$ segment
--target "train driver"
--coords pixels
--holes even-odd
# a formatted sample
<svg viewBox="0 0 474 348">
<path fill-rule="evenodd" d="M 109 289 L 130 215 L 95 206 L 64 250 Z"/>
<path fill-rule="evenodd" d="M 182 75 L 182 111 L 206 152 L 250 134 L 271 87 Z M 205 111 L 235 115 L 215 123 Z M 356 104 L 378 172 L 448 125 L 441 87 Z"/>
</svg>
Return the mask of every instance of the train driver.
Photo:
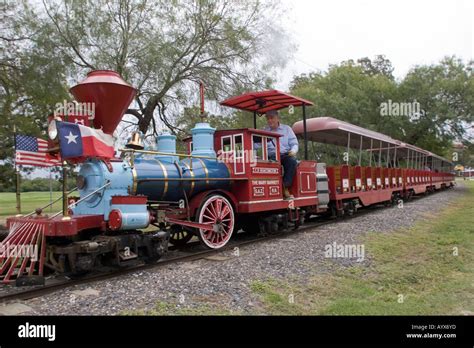
<svg viewBox="0 0 474 348">
<path fill-rule="evenodd" d="M 271 110 L 266 113 L 267 125 L 263 129 L 267 131 L 275 132 L 281 135 L 280 140 L 280 156 L 281 162 L 284 168 L 283 184 L 284 188 L 284 195 L 285 199 L 292 199 L 293 197 L 289 191 L 289 187 L 291 186 L 296 169 L 297 163 L 296 157 L 298 150 L 298 141 L 291 127 L 280 123 L 279 114 L 277 110 Z M 267 145 L 269 159 L 275 160 L 276 156 L 275 151 L 275 144 L 270 141 Z"/>
</svg>

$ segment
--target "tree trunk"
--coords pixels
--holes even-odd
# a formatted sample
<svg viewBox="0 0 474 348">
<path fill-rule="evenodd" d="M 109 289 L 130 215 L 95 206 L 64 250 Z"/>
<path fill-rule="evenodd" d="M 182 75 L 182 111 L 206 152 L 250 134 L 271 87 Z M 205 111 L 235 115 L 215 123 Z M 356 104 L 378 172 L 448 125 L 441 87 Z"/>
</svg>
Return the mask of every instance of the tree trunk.
<svg viewBox="0 0 474 348">
<path fill-rule="evenodd" d="M 140 119 L 138 124 L 140 132 L 141 131 L 144 135 L 147 132 L 151 122 L 152 122 L 154 111 L 156 108 L 161 97 L 160 95 L 155 95 L 149 99 L 143 112 L 142 118 Z"/>
</svg>

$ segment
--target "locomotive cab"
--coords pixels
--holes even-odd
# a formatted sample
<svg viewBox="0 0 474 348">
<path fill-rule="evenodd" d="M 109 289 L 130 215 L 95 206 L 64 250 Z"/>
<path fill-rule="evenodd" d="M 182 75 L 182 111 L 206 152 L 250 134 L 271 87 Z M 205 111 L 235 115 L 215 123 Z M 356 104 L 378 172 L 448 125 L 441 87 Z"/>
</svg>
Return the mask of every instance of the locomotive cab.
<svg viewBox="0 0 474 348">
<path fill-rule="evenodd" d="M 218 156 L 218 160 L 226 164 L 233 180 L 233 186 L 232 190 L 239 204 L 239 212 L 250 212 L 246 203 L 251 201 L 282 200 L 282 169 L 279 160 L 279 139 L 280 135 L 266 131 L 246 128 L 242 129 L 217 131 L 215 137 L 215 146 Z M 276 146 L 276 158 L 270 158 L 268 151 L 268 143 L 273 142 Z"/>
<path fill-rule="evenodd" d="M 314 161 L 299 160 L 291 189 L 296 199 L 290 200 L 283 199 L 283 167 L 280 162 L 280 135 L 269 131 L 246 128 L 242 129 L 217 131 L 215 135 L 215 146 L 219 161 L 225 162 L 233 179 L 231 190 L 236 199 L 238 207 L 238 213 L 255 213 L 269 211 L 293 209 L 303 205 L 317 205 L 318 201 L 317 192 L 317 186 L 318 164 Z M 270 156 L 269 147 L 270 143 L 275 150 L 275 154 Z"/>
</svg>

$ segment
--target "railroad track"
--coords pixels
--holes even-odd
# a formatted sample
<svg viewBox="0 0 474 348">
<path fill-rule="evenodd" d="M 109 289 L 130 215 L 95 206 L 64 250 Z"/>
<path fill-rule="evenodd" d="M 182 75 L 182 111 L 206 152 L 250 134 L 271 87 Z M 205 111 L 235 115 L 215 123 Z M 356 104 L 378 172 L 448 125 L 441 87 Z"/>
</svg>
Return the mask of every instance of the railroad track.
<svg viewBox="0 0 474 348">
<path fill-rule="evenodd" d="M 329 224 L 346 221 L 353 218 L 362 216 L 380 209 L 386 209 L 384 205 L 368 206 L 351 216 L 346 216 L 336 219 L 324 219 L 318 218 L 318 221 L 308 222 L 296 229 L 261 237 L 257 236 L 250 237 L 244 233 L 235 235 L 237 238 L 224 247 L 219 249 L 206 249 L 198 242 L 194 242 L 188 243 L 184 249 L 179 249 L 173 250 L 168 254 L 179 254 L 174 256 L 166 256 L 155 263 L 145 264 L 146 263 L 131 266 L 121 269 L 87 275 L 83 277 L 70 279 L 70 278 L 63 277 L 48 279 L 45 285 L 41 286 L 36 286 L 16 291 L 12 291 L 2 294 L 0 289 L 0 303 L 6 303 L 15 300 L 27 300 L 33 298 L 38 297 L 63 289 L 77 285 L 89 283 L 113 278 L 135 272 L 159 268 L 171 264 L 179 262 L 187 262 L 205 258 L 211 255 L 241 247 L 249 244 L 253 244 L 276 239 L 288 237 L 289 234 L 298 234 L 308 230 Z"/>
</svg>

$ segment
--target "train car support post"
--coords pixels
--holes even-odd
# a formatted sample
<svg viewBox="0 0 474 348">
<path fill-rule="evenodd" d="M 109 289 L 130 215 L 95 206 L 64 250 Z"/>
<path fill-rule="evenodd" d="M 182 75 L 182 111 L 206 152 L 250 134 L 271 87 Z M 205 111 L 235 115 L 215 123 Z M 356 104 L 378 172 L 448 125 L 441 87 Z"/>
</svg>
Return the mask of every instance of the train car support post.
<svg viewBox="0 0 474 348">
<path fill-rule="evenodd" d="M 307 160 L 308 160 L 308 147 L 307 143 L 308 143 L 307 137 L 307 133 L 306 114 L 306 106 L 304 102 L 302 105 L 303 120 L 304 138 L 304 159 Z"/>
</svg>

